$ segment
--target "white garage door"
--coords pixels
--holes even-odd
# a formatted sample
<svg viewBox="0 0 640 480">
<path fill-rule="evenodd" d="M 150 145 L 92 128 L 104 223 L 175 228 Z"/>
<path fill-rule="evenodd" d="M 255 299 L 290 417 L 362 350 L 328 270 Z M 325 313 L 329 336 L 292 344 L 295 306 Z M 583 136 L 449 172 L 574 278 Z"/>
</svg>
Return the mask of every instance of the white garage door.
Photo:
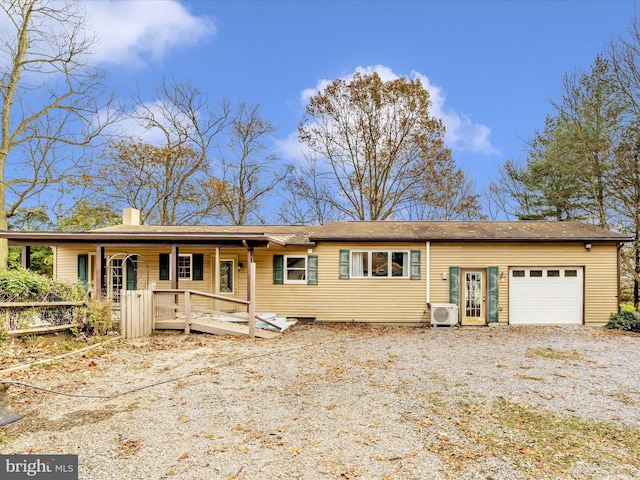
<svg viewBox="0 0 640 480">
<path fill-rule="evenodd" d="M 524 268 L 511 268 L 509 272 L 509 324 L 581 324 L 583 316 L 583 269 L 576 267 L 555 267 L 535 268 L 528 267 Z"/>
</svg>

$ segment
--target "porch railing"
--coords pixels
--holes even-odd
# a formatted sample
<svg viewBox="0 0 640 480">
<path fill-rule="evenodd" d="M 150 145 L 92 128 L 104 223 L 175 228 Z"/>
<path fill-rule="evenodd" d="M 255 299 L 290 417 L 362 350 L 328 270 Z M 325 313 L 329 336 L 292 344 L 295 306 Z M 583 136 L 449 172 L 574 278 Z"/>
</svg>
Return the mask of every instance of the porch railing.
<svg viewBox="0 0 640 480">
<path fill-rule="evenodd" d="M 189 333 L 194 313 L 201 311 L 211 311 L 216 310 L 195 306 L 195 299 L 199 297 L 239 305 L 241 305 L 246 308 L 250 318 L 253 314 L 255 318 L 255 312 L 251 312 L 252 302 L 233 298 L 226 296 L 192 290 L 180 289 L 155 289 L 153 292 L 154 298 L 153 319 L 155 328 L 162 328 L 162 325 L 169 323 L 175 326 L 176 322 L 183 322 L 185 333 Z"/>
</svg>

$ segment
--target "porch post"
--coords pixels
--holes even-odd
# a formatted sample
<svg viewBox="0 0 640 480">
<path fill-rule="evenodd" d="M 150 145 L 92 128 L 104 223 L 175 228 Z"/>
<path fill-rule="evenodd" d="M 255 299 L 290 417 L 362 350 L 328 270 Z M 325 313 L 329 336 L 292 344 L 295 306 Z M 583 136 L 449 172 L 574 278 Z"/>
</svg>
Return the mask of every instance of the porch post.
<svg viewBox="0 0 640 480">
<path fill-rule="evenodd" d="M 250 338 L 255 338 L 255 276 L 256 266 L 254 262 L 254 253 L 252 247 L 247 246 L 247 261 L 248 265 L 247 278 L 247 299 L 249 302 L 249 334 Z"/>
<path fill-rule="evenodd" d="M 178 263 L 179 249 L 177 245 L 172 245 L 171 252 L 171 263 L 170 267 L 172 275 L 171 276 L 171 289 L 178 289 Z"/>
<path fill-rule="evenodd" d="M 23 269 L 30 269 L 31 267 L 31 258 L 30 260 L 31 251 L 30 246 L 26 245 L 23 245 L 22 248 L 21 261 L 21 265 Z"/>
<path fill-rule="evenodd" d="M 95 280 L 96 298 L 103 298 L 105 289 L 105 281 L 104 258 L 104 246 L 97 246 L 96 249 L 95 272 Z"/>
<path fill-rule="evenodd" d="M 220 274 L 219 270 L 220 266 L 220 247 L 216 247 L 215 252 L 215 257 L 214 264 L 212 267 L 212 272 L 214 284 L 214 294 L 219 296 L 220 292 Z M 217 311 L 220 307 L 220 303 L 217 297 L 214 301 L 214 309 Z"/>
</svg>

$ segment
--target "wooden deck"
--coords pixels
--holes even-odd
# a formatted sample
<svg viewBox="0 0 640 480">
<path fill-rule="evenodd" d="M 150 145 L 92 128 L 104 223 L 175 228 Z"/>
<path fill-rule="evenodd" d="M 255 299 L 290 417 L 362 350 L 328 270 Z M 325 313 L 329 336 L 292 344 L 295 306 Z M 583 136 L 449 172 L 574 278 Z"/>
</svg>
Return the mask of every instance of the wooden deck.
<svg viewBox="0 0 640 480">
<path fill-rule="evenodd" d="M 121 298 L 120 312 L 125 321 L 123 331 L 125 338 L 133 338 L 151 334 L 154 329 L 182 330 L 187 334 L 193 331 L 221 335 L 244 335 L 261 338 L 274 338 L 279 336 L 298 321 L 271 313 L 255 313 L 254 303 L 245 300 L 231 299 L 219 295 L 189 290 L 167 289 L 153 289 L 155 290 L 128 291 Z M 196 296 L 235 303 L 238 309 L 247 308 L 247 312 L 238 311 L 230 313 L 195 305 L 191 299 Z"/>
</svg>

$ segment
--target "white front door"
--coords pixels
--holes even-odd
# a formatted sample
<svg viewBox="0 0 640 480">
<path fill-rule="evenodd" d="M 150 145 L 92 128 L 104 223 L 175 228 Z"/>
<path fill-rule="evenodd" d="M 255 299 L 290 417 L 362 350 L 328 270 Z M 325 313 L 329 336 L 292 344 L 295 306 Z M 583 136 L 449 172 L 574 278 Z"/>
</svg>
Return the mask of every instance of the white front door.
<svg viewBox="0 0 640 480">
<path fill-rule="evenodd" d="M 486 318 L 486 271 L 477 269 L 469 270 L 462 269 L 461 273 L 462 281 L 462 300 L 461 325 L 484 325 L 487 323 Z"/>
</svg>

